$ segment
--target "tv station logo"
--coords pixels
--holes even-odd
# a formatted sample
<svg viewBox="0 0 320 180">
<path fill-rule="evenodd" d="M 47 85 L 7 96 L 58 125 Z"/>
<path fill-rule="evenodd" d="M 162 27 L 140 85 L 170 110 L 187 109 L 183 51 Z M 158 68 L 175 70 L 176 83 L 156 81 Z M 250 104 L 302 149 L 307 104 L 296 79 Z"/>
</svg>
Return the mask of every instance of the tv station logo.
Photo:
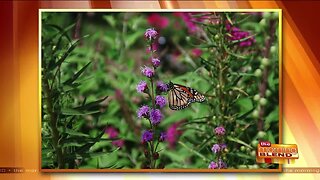
<svg viewBox="0 0 320 180">
<path fill-rule="evenodd" d="M 298 149 L 297 145 L 295 144 L 272 144 L 268 141 L 260 141 L 257 147 L 257 151 L 256 160 L 257 163 L 266 163 L 285 164 L 292 164 L 296 161 L 294 160 L 299 158 Z"/>
</svg>

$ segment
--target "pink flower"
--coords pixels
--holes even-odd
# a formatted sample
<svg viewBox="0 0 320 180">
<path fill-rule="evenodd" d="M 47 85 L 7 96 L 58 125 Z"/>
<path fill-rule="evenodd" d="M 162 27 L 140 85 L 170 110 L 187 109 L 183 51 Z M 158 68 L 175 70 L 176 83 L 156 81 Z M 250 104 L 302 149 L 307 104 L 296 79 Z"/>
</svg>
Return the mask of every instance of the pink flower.
<svg viewBox="0 0 320 180">
<path fill-rule="evenodd" d="M 192 49 L 192 55 L 195 57 L 200 57 L 202 54 L 203 53 L 201 49 L 195 48 L 196 49 Z"/>
<path fill-rule="evenodd" d="M 117 137 L 119 133 L 118 132 L 115 128 L 110 126 L 111 127 L 107 127 L 105 130 L 105 133 L 109 135 L 109 138 L 116 138 Z"/>
<path fill-rule="evenodd" d="M 192 21 L 196 21 L 201 22 L 205 19 L 209 17 L 201 17 L 201 18 L 199 17 L 197 18 L 191 16 L 195 14 L 200 14 L 198 13 L 190 13 L 182 12 L 178 12 L 173 14 L 178 17 L 179 17 L 183 20 L 185 24 L 188 29 L 189 33 L 195 33 L 199 29 L 197 25 Z"/>
<path fill-rule="evenodd" d="M 166 139 L 169 144 L 169 148 L 174 148 L 178 139 L 182 134 L 183 133 L 180 129 L 179 131 L 178 129 L 180 125 L 183 121 L 179 121 L 181 122 L 177 122 L 173 124 L 167 129 L 166 134 L 167 134 Z"/>
<path fill-rule="evenodd" d="M 114 140 L 112 143 L 113 145 L 119 147 L 123 147 L 124 143 L 124 140 L 122 139 L 118 139 L 120 140 Z"/>
<path fill-rule="evenodd" d="M 114 138 L 118 138 L 119 133 L 117 129 L 111 126 L 109 128 L 108 126 L 105 130 L 105 133 L 108 134 L 109 138 L 113 139 Z M 124 140 L 122 139 L 117 139 L 119 140 L 114 140 L 112 141 L 112 145 L 119 147 L 123 147 L 124 143 Z"/>
<path fill-rule="evenodd" d="M 152 14 L 148 16 L 147 20 L 150 25 L 160 29 L 166 28 L 168 26 L 169 22 L 168 18 L 161 16 L 157 13 L 152 13 Z"/>
</svg>

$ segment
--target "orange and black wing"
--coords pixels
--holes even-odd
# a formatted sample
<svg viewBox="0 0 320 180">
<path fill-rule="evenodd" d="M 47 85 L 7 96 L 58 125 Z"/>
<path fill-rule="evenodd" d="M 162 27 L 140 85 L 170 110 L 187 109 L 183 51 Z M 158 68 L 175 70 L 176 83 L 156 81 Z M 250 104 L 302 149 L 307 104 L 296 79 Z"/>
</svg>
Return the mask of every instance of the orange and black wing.
<svg viewBox="0 0 320 180">
<path fill-rule="evenodd" d="M 205 96 L 199 93 L 195 90 L 189 87 L 183 86 L 178 84 L 174 84 L 170 82 L 169 84 L 169 88 L 170 88 L 168 96 L 169 106 L 172 110 L 178 110 L 183 109 L 189 106 L 190 103 L 197 102 L 201 102 L 205 101 Z"/>
</svg>

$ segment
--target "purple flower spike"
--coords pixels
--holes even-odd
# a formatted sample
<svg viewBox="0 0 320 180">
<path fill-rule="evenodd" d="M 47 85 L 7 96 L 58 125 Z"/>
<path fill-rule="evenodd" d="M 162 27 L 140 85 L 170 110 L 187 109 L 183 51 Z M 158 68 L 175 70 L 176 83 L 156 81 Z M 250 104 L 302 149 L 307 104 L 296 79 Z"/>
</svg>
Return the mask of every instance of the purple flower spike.
<svg viewBox="0 0 320 180">
<path fill-rule="evenodd" d="M 161 141 L 161 142 L 166 140 L 167 138 L 167 136 L 166 132 L 161 132 L 160 134 L 159 141 Z"/>
<path fill-rule="evenodd" d="M 155 99 L 155 102 L 157 106 L 158 104 L 160 108 L 163 108 L 166 104 L 166 100 L 163 96 L 157 95 Z"/>
<path fill-rule="evenodd" d="M 146 91 L 148 88 L 147 83 L 144 81 L 140 81 L 136 88 L 137 92 L 141 93 Z"/>
<path fill-rule="evenodd" d="M 220 145 L 218 144 L 214 144 L 211 149 L 214 153 L 216 153 L 220 151 L 221 149 Z"/>
<path fill-rule="evenodd" d="M 157 37 L 158 33 L 157 31 L 152 28 L 148 28 L 150 29 L 147 29 L 144 35 L 147 39 L 152 40 L 150 39 L 155 39 Z"/>
<path fill-rule="evenodd" d="M 214 132 L 216 133 L 214 134 L 221 136 L 225 134 L 225 128 L 222 126 L 218 126 L 220 127 L 215 128 Z"/>
<path fill-rule="evenodd" d="M 152 141 L 153 139 L 153 132 L 151 130 L 147 130 L 143 132 L 141 140 L 143 143 Z"/>
<path fill-rule="evenodd" d="M 226 169 L 227 168 L 227 164 L 226 163 L 221 160 L 223 159 L 219 159 L 218 161 L 218 165 L 219 169 Z"/>
<path fill-rule="evenodd" d="M 152 124 L 155 125 L 159 124 L 162 119 L 162 115 L 159 109 L 152 109 L 150 112 L 150 119 Z"/>
<path fill-rule="evenodd" d="M 222 151 L 227 148 L 227 145 L 225 144 L 219 144 L 220 146 L 221 151 Z"/>
<path fill-rule="evenodd" d="M 157 58 L 152 58 L 151 60 L 154 67 L 158 67 L 160 64 L 160 60 Z"/>
<path fill-rule="evenodd" d="M 141 107 L 140 107 L 138 111 L 137 112 L 138 119 L 139 117 L 141 119 L 143 117 L 144 117 L 148 118 L 149 116 L 149 107 L 145 105 Z"/>
<path fill-rule="evenodd" d="M 161 92 L 167 92 L 169 88 L 167 84 L 163 83 L 162 81 L 158 81 L 157 84 L 157 89 Z"/>
<path fill-rule="evenodd" d="M 215 162 L 211 161 L 208 167 L 210 169 L 217 169 L 218 168 L 218 164 Z"/>
<path fill-rule="evenodd" d="M 141 68 L 141 71 L 145 76 L 149 78 L 153 77 L 155 73 L 153 69 L 149 67 L 145 66 L 146 67 Z"/>
</svg>

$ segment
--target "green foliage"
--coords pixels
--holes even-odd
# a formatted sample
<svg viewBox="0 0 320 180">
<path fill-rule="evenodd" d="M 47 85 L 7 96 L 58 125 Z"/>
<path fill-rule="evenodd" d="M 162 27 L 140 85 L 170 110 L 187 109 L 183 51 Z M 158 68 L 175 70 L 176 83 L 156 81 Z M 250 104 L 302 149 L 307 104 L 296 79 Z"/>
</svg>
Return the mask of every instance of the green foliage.
<svg viewBox="0 0 320 180">
<path fill-rule="evenodd" d="M 279 71 L 278 36 L 277 32 L 278 22 L 275 18 L 252 13 L 229 13 L 196 13 L 189 15 L 197 30 L 193 32 L 185 21 L 186 16 L 169 13 L 155 13 L 164 18 L 168 18 L 167 28 L 155 27 L 164 39 L 164 44 L 158 43 L 157 55 L 161 60 L 161 65 L 157 71 L 157 78 L 167 83 L 169 81 L 191 87 L 206 96 L 206 101 L 202 103 L 192 103 L 188 108 L 178 111 L 172 111 L 168 107 L 164 108 L 164 118 L 157 128 L 157 131 L 165 131 L 177 125 L 176 131 L 180 132 L 175 143 L 160 143 L 158 148 L 160 156 L 155 167 L 164 168 L 197 168 L 206 169 L 211 161 L 223 160 L 231 168 L 277 168 L 276 164 L 269 166 L 256 164 L 254 154 L 258 140 L 268 140 L 274 143 L 279 142 Z M 42 168 L 122 168 L 139 169 L 143 167 L 145 156 L 141 142 L 141 133 L 150 122 L 136 117 L 136 110 L 148 101 L 147 96 L 136 93 L 136 86 L 141 79 L 140 66 L 150 63 L 144 31 L 154 25 L 147 21 L 153 13 L 104 13 L 100 12 L 80 13 L 64 13 L 43 12 L 42 17 L 42 42 L 41 46 L 42 72 Z M 233 40 L 233 33 L 225 27 L 227 22 L 243 31 L 250 32 L 250 35 Z M 217 143 L 225 143 L 228 147 L 220 153 L 212 153 L 211 146 Z M 213 131 L 219 126 L 223 126 L 227 133 L 219 138 Z M 113 137 L 104 131 L 112 126 L 117 132 L 117 136 Z M 240 46 L 240 43 L 246 42 L 253 38 L 256 40 L 249 46 Z M 192 52 L 196 49 L 201 50 L 201 55 L 196 55 Z M 118 140 L 124 141 L 122 145 L 115 145 Z"/>
<path fill-rule="evenodd" d="M 86 121 L 88 121 L 89 116 L 98 119 L 101 113 L 101 109 L 100 103 L 106 100 L 107 96 L 99 100 L 87 103 L 85 97 L 83 101 L 79 99 L 78 95 L 79 88 L 82 83 L 80 82 L 83 74 L 92 62 L 89 62 L 78 70 L 77 66 L 69 62 L 68 59 L 72 54 L 80 42 L 82 38 L 73 40 L 69 37 L 68 32 L 74 25 L 67 27 L 64 29 L 56 25 L 48 24 L 49 17 L 45 12 L 42 21 L 42 68 L 42 120 L 42 168 L 74 168 L 78 167 L 78 163 L 84 159 L 90 159 L 97 154 L 103 155 L 107 152 L 92 151 L 89 155 L 88 150 L 93 146 L 103 140 L 110 144 L 110 139 L 101 139 L 104 133 L 103 128 L 91 134 L 81 131 L 85 126 Z"/>
</svg>

